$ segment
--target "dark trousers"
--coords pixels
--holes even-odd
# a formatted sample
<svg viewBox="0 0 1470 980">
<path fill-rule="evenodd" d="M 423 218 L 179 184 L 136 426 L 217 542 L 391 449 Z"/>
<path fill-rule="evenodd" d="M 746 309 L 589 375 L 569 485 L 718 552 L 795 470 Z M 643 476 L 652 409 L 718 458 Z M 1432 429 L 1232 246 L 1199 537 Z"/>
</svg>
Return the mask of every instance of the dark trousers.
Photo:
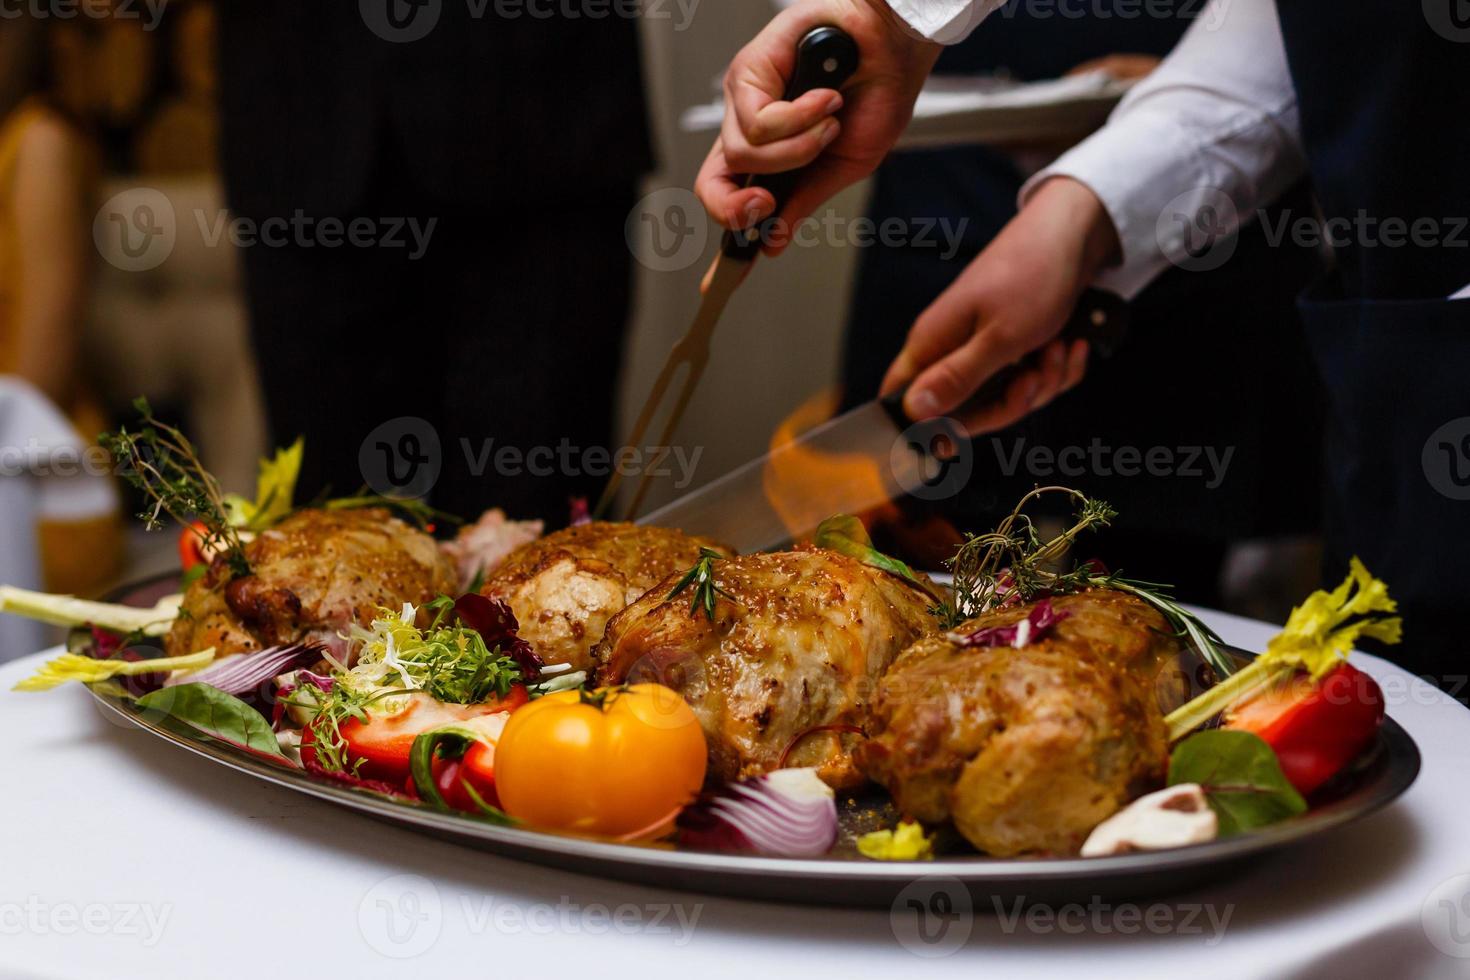
<svg viewBox="0 0 1470 980">
<path fill-rule="evenodd" d="M 297 498 L 304 501 L 328 486 L 334 496 L 353 494 L 365 485 L 376 492 L 425 492 L 434 507 L 472 520 L 485 507 L 502 506 L 512 517 L 541 517 L 564 524 L 570 496 L 595 496 L 606 476 L 588 474 L 581 455 L 591 447 L 607 447 L 613 435 L 615 386 L 622 354 L 630 293 L 631 258 L 622 234 L 630 199 L 610 194 L 600 206 L 541 208 L 513 199 L 493 212 L 431 202 L 389 190 L 409 183 L 385 173 L 378 192 L 344 222 L 364 217 L 382 240 L 401 219 L 417 219 L 423 252 L 407 224 L 398 229 L 399 244 L 324 246 L 307 235 L 278 246 L 256 244 L 243 250 L 253 340 L 273 439 L 282 446 L 302 434 L 307 446 Z"/>
</svg>

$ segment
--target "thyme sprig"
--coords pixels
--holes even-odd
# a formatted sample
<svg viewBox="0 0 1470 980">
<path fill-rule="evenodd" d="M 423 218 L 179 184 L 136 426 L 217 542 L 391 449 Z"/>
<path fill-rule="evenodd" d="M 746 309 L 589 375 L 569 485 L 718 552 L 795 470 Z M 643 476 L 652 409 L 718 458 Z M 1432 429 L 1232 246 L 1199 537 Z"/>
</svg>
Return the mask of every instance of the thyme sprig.
<svg viewBox="0 0 1470 980">
<path fill-rule="evenodd" d="M 140 416 L 141 427 L 134 432 L 121 425 L 116 432 L 102 434 L 98 441 L 117 461 L 121 476 L 143 494 L 149 505 L 137 515 L 149 531 L 162 527 L 164 513 L 186 528 L 197 520 L 203 527 L 203 551 L 221 553 L 232 573 L 240 577 L 251 573 L 239 533 L 231 523 L 224 496 L 214 476 L 205 468 L 192 444 L 180 430 L 156 419 L 147 400 L 141 397 L 133 403 Z"/>
<path fill-rule="evenodd" d="M 1168 586 L 1125 578 L 1121 574 L 1104 572 L 1088 561 L 1062 571 L 1057 568 L 1083 532 L 1108 526 L 1117 514 L 1107 503 L 1063 486 L 1038 487 L 1022 497 L 1010 514 L 991 533 L 969 536 L 948 564 L 954 576 L 953 597 L 935 609 L 943 627 L 952 630 L 965 621 L 1005 604 L 1028 602 L 1048 596 L 1074 593 L 1093 587 L 1132 593 L 1158 610 L 1179 637 L 1187 638 L 1222 679 L 1235 671 L 1234 662 L 1219 649 L 1224 643 L 1211 628 L 1168 596 Z M 1075 509 L 1072 525 L 1046 541 L 1023 508 L 1047 494 L 1064 494 L 1072 499 Z"/>
<path fill-rule="evenodd" d="M 1037 488 L 1026 494 L 992 532 L 969 536 L 947 564 L 954 576 L 953 598 L 936 609 L 945 629 L 952 629 L 967 620 L 1005 603 L 1030 601 L 1043 595 L 1073 591 L 1085 586 L 1085 578 L 1094 571 L 1091 566 L 1080 566 L 1062 574 L 1052 567 L 1065 556 L 1078 537 L 1087 529 L 1107 526 L 1117 513 L 1107 504 L 1069 488 L 1054 486 Z M 1023 511 L 1028 504 L 1051 492 L 1070 496 L 1077 507 L 1073 525 L 1055 537 L 1044 542 L 1031 517 Z"/>
<path fill-rule="evenodd" d="M 665 600 L 673 600 L 692 585 L 693 589 L 690 601 L 690 616 L 702 608 L 708 620 L 713 621 L 718 596 L 734 599 L 732 595 L 717 584 L 714 577 L 714 562 L 726 558 L 723 554 L 706 547 L 701 547 L 699 559 L 684 574 L 668 594 Z"/>
</svg>

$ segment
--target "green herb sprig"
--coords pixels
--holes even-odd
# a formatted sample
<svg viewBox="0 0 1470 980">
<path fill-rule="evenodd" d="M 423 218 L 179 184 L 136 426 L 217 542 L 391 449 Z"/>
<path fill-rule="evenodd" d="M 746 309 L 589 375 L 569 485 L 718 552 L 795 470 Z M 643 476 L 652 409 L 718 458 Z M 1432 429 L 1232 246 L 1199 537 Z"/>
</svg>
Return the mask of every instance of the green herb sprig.
<svg viewBox="0 0 1470 980">
<path fill-rule="evenodd" d="M 122 477 L 143 494 L 149 505 L 138 516 L 150 531 L 160 528 L 164 513 L 186 528 L 196 520 L 205 527 L 202 536 L 205 551 L 219 551 L 236 577 L 250 574 L 250 568 L 238 531 L 230 522 L 226 502 L 217 481 L 204 466 L 190 441 L 176 428 L 156 419 L 147 400 L 141 397 L 133 403 L 140 416 L 141 427 L 135 432 L 121 426 L 116 432 L 100 435 L 99 442 L 118 462 Z"/>
<path fill-rule="evenodd" d="M 1038 487 L 1022 497 L 1010 514 L 990 533 L 970 536 L 948 563 L 954 577 L 953 597 L 935 610 L 944 628 L 953 629 L 965 621 L 1008 602 L 1029 602 L 1049 595 L 1070 594 L 1090 588 L 1112 589 L 1137 596 L 1157 609 L 1180 637 L 1187 638 L 1222 679 L 1235 671 L 1235 663 L 1220 650 L 1223 640 L 1195 615 L 1182 607 L 1167 594 L 1168 586 L 1128 579 L 1117 573 L 1103 573 L 1090 563 L 1077 564 L 1064 571 L 1056 568 L 1083 532 L 1108 526 L 1117 514 L 1107 503 L 1063 486 Z M 1056 493 L 1071 497 L 1075 507 L 1072 525 L 1054 537 L 1045 541 L 1023 508 L 1043 496 Z"/>
<path fill-rule="evenodd" d="M 712 623 L 718 595 L 734 600 L 733 596 L 717 584 L 714 577 L 714 563 L 725 558 L 723 554 L 703 546 L 697 561 L 688 569 L 665 598 L 671 601 L 693 585 L 693 590 L 690 601 L 690 615 L 701 609 Z"/>
</svg>

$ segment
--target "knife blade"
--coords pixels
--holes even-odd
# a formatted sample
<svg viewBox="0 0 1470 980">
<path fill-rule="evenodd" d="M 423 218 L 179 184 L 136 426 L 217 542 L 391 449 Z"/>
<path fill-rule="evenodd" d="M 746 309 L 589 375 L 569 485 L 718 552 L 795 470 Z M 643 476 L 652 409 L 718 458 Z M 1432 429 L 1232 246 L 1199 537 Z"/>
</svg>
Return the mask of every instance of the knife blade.
<svg viewBox="0 0 1470 980">
<path fill-rule="evenodd" d="M 685 371 L 678 394 L 666 416 L 658 446 L 667 447 L 709 360 L 711 338 L 724 308 L 753 265 L 799 175 L 800 170 L 748 177 L 745 186 L 761 186 L 773 194 L 777 207 L 769 217 L 751 229 L 725 231 L 704 297 L 687 332 L 672 348 L 641 409 L 627 444 L 640 447 L 679 370 Z M 809 91 L 820 88 L 840 89 L 858 68 L 858 47 L 849 35 L 834 26 L 822 26 L 809 31 L 798 44 L 795 69 L 782 97 L 790 102 Z M 615 468 L 593 511 L 594 518 L 609 515 L 622 481 L 622 473 Z M 625 514 L 635 517 L 650 487 L 650 471 L 643 472 Z"/>
<path fill-rule="evenodd" d="M 815 427 L 675 501 L 638 519 L 639 524 L 673 528 L 713 538 L 744 553 L 776 548 L 811 533 L 821 521 L 837 513 L 857 514 L 905 496 L 936 499 L 954 494 L 970 476 L 963 457 L 940 458 L 942 440 L 956 447 L 969 439 L 957 421 L 943 416 L 915 424 L 904 415 L 901 392 L 864 404 Z M 1108 357 L 1116 350 L 1126 331 L 1126 306 L 1115 295 L 1089 290 L 1058 337 L 1089 340 L 1095 356 Z M 986 404 L 1003 393 L 1016 373 L 1029 365 L 1025 360 L 996 373 L 972 397 L 970 404 Z"/>
</svg>

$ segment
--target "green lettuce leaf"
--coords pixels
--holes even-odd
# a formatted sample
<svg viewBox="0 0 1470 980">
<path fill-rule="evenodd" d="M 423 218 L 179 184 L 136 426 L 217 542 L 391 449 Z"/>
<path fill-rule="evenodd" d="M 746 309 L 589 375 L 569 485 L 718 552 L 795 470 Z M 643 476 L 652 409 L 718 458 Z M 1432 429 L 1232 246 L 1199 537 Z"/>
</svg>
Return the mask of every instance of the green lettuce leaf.
<svg viewBox="0 0 1470 980">
<path fill-rule="evenodd" d="M 1265 741 L 1253 733 L 1233 730 L 1211 730 L 1198 733 L 1181 742 L 1170 757 L 1168 784 L 1197 783 L 1202 787 L 1219 820 L 1219 832 L 1222 837 L 1277 822 L 1307 811 L 1307 803 L 1284 776 L 1275 753 Z"/>
<path fill-rule="evenodd" d="M 175 720 L 208 737 L 227 742 L 254 752 L 286 760 L 269 722 L 255 709 L 239 699 L 205 683 L 194 682 L 159 689 L 136 699 L 137 706 Z"/>
</svg>

